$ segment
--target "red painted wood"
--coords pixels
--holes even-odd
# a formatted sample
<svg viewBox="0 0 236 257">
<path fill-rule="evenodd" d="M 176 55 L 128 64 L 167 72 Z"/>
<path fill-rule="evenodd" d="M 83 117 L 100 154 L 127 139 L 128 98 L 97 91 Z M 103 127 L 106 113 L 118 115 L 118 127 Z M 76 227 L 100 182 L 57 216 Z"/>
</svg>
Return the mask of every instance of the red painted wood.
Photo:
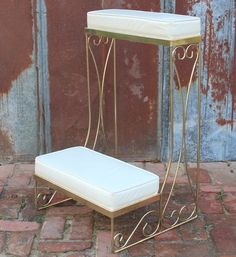
<svg viewBox="0 0 236 257">
<path fill-rule="evenodd" d="M 33 28 L 31 0 L 24 0 L 20 1 L 16 0 L 8 1 L 10 0 L 2 0 L 0 3 L 0 29 L 1 33 L 0 40 L 0 125 L 0 161 L 10 161 L 15 158 L 16 151 L 14 147 L 14 142 L 12 142 L 12 131 L 9 131 L 5 123 L 5 119 L 10 119 L 4 110 L 9 109 L 16 103 L 12 103 L 12 99 L 8 99 L 8 95 L 13 86 L 13 81 L 15 81 L 21 73 L 32 65 L 33 39 L 32 26 Z M 17 86 L 20 93 L 20 81 Z M 19 100 L 16 95 L 14 101 Z M 12 120 L 7 122 L 12 124 Z M 1 116 L 5 113 L 5 117 Z"/>
<path fill-rule="evenodd" d="M 129 8 L 142 10 L 157 11 L 161 9 L 158 2 L 153 0 L 148 2 L 144 1 L 103 1 L 100 3 L 97 1 L 60 0 L 62 1 L 51 0 L 47 0 L 48 44 L 48 50 L 51 109 L 51 126 L 52 146 L 53 150 L 75 145 L 83 144 L 87 127 L 87 104 L 85 50 L 84 29 L 86 25 L 86 13 L 91 10 L 105 8 Z M 150 153 L 153 159 L 156 155 L 157 131 L 157 95 L 158 81 L 157 66 L 158 54 L 157 47 L 153 46 L 147 46 L 122 42 L 117 42 L 118 92 L 118 101 L 119 105 L 118 114 L 119 145 L 121 154 L 127 157 L 133 157 L 150 158 Z M 108 75 L 106 85 L 105 123 L 109 146 L 108 151 L 114 148 L 113 141 L 114 134 L 111 125 L 113 122 L 113 102 L 111 101 L 112 93 L 112 80 L 111 75 Z M 93 91 L 92 97 L 93 107 L 97 108 L 98 93 L 95 78 L 92 78 L 92 85 Z M 105 49 L 101 48 L 97 56 L 103 60 L 105 57 Z M 97 116 L 93 114 L 93 121 L 96 121 Z M 94 132 L 96 123 L 94 123 L 92 129 Z"/>
<path fill-rule="evenodd" d="M 31 55 L 33 50 L 33 39 L 32 28 L 33 26 L 31 12 L 32 14 L 31 4 L 31 0 L 24 0 L 20 1 L 16 0 L 8 1 L 10 0 L 2 0 L 0 3 L 0 29 L 1 33 L 0 42 L 0 79 L 1 83 L 0 90 L 0 96 L 8 93 L 12 86 L 11 82 L 17 78 L 20 73 L 31 65 L 32 63 Z"/>
<path fill-rule="evenodd" d="M 87 127 L 87 91 L 85 45 L 85 40 L 84 29 L 86 25 L 86 13 L 88 11 L 100 8 L 100 4 L 96 1 L 60 0 L 49 0 L 45 2 L 47 7 L 48 39 L 48 53 L 49 69 L 50 91 L 51 125 L 52 149 L 54 150 L 75 145 L 83 144 Z M 97 91 L 93 93 L 93 98 L 97 98 Z"/>
</svg>

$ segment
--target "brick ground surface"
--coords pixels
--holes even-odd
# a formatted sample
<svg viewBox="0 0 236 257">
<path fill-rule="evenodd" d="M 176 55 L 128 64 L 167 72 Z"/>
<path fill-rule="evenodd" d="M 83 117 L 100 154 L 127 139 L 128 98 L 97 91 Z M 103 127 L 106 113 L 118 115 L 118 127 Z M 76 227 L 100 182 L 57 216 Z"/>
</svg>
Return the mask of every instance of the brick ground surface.
<svg viewBox="0 0 236 257">
<path fill-rule="evenodd" d="M 120 253 L 111 254 L 110 234 L 109 230 L 110 226 L 109 219 L 76 202 L 67 202 L 62 205 L 39 211 L 34 208 L 34 182 L 33 178 L 34 164 L 24 164 L 20 163 L 0 166 L 0 257 L 105 257 L 236 257 L 236 162 L 222 162 L 220 163 L 201 163 L 199 210 L 199 215 L 198 219 L 162 234 Z M 175 189 L 167 207 L 167 213 L 162 226 L 169 226 L 174 223 L 180 209 L 182 221 L 192 213 L 192 198 L 189 191 L 187 175 L 182 165 L 177 180 L 178 185 Z M 154 205 L 147 208 L 143 208 L 134 213 L 125 215 L 117 219 L 116 231 L 122 230 L 125 236 L 143 215 L 150 209 L 159 207 Z M 160 175 L 162 182 L 166 165 L 158 163 L 139 163 L 135 165 Z M 174 170 L 177 165 L 173 165 L 165 194 L 162 195 L 165 201 L 168 197 L 167 193 L 174 178 Z M 189 179 L 194 183 L 196 179 L 196 168 L 195 164 L 189 164 Z M 151 227 L 147 227 L 147 233 L 151 233 L 155 227 L 155 215 L 149 219 Z M 48 192 L 47 188 L 40 187 L 41 192 Z M 63 199 L 63 195 L 59 194 L 56 199 Z M 133 237 L 140 236 L 140 232 Z"/>
</svg>

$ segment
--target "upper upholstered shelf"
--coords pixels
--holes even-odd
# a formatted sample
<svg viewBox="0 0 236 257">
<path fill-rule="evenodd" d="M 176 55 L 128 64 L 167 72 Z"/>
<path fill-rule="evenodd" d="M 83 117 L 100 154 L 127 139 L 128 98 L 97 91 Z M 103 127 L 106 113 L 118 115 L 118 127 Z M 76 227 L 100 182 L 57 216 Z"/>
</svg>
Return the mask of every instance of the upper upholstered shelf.
<svg viewBox="0 0 236 257">
<path fill-rule="evenodd" d="M 87 13 L 87 29 L 91 30 L 95 30 L 112 33 L 117 33 L 123 35 L 136 36 L 136 37 L 156 39 L 166 41 L 176 41 L 191 38 L 200 38 L 200 18 L 191 16 L 174 14 L 142 11 L 133 10 L 117 9 L 106 9 L 104 10 L 100 10 L 92 11 Z"/>
</svg>

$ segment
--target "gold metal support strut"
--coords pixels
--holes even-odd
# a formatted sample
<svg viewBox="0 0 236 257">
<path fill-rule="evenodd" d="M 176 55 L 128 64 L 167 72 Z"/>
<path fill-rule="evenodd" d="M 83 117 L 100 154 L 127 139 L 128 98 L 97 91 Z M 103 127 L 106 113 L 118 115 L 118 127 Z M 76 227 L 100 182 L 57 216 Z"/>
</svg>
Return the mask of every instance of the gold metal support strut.
<svg viewBox="0 0 236 257">
<path fill-rule="evenodd" d="M 84 145 L 86 147 L 88 143 L 89 138 L 91 130 L 91 100 L 90 83 L 90 75 L 89 58 L 89 40 L 90 38 L 88 34 L 87 33 L 85 34 L 86 38 L 86 60 L 87 78 L 87 89 L 88 107 L 88 126 L 87 133 Z"/>
<path fill-rule="evenodd" d="M 200 155 L 201 137 L 200 133 L 201 119 L 201 41 L 198 45 L 198 83 L 198 129 L 197 148 L 197 167 L 196 186 L 196 207 L 198 213 L 199 192 L 199 185 L 200 167 Z"/>
<path fill-rule="evenodd" d="M 173 155 L 174 135 L 174 117 L 173 98 L 173 46 L 169 47 L 169 115 L 170 119 L 169 124 L 170 138 L 169 143 L 170 141 L 169 150 L 169 159 L 164 179 L 161 189 L 160 193 L 162 196 L 166 185 L 168 177 L 169 177 L 173 159 Z M 160 207 L 160 222 L 161 222 L 167 206 L 169 202 L 171 194 L 172 194 L 173 186 L 169 194 L 168 198 L 163 207 L 163 199 L 161 196 Z"/>
<path fill-rule="evenodd" d="M 115 143 L 115 156 L 118 156 L 118 135 L 117 118 L 117 82 L 116 65 L 116 41 L 114 38 L 113 51 L 113 61 L 114 83 L 113 81 L 114 87 L 114 125 Z"/>
</svg>

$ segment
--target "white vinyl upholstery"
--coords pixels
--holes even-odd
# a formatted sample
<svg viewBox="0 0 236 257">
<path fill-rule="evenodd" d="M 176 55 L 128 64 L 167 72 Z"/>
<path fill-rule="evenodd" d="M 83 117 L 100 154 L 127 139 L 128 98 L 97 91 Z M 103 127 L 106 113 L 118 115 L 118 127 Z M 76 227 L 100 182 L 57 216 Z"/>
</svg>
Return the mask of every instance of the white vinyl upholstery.
<svg viewBox="0 0 236 257">
<path fill-rule="evenodd" d="M 109 32 L 131 35 L 136 36 L 152 38 L 166 40 L 176 40 L 198 36 L 200 36 L 200 18 L 191 16 L 174 14 L 142 11 L 133 10 L 117 9 L 107 9 L 103 10 L 92 11 L 87 13 L 87 28 Z"/>
<path fill-rule="evenodd" d="M 54 152 L 36 157 L 35 164 L 35 174 L 40 177 L 52 183 L 109 211 L 115 211 L 133 204 L 158 194 L 159 186 L 159 177 L 156 175 L 127 163 L 89 149 L 84 147 L 73 147 L 63 150 Z"/>
</svg>

